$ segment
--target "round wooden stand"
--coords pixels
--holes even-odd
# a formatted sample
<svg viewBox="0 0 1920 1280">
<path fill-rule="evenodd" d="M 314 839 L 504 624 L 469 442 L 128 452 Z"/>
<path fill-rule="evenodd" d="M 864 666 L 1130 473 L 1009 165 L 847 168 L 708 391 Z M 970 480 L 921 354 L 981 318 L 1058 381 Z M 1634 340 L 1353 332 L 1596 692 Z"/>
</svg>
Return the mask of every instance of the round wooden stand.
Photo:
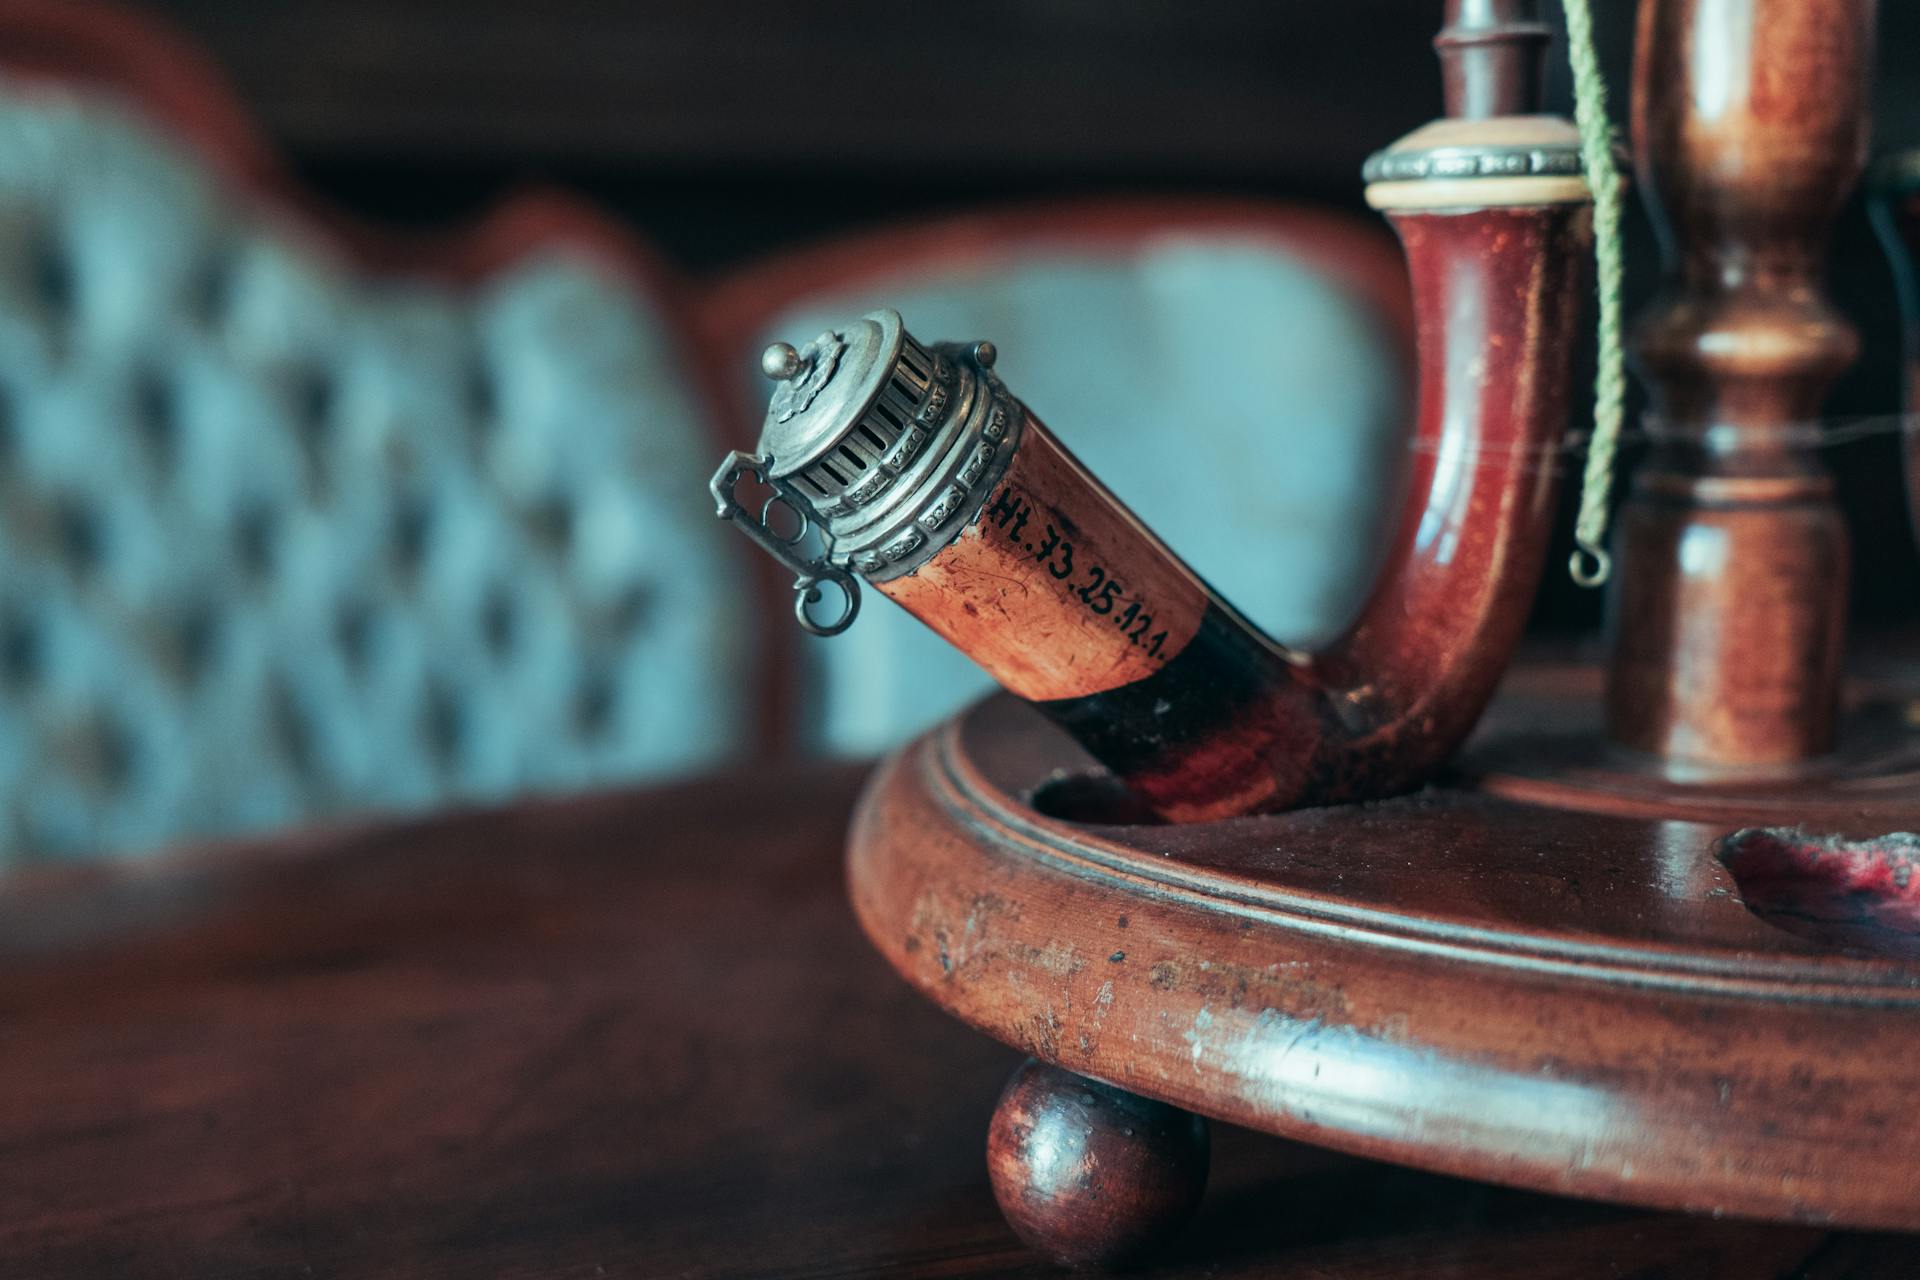
<svg viewBox="0 0 1920 1280">
<path fill-rule="evenodd" d="M 1869 745 L 1797 780 L 1670 781 L 1597 748 L 1598 680 L 1591 672 L 1519 670 L 1452 781 L 1394 801 L 1189 826 L 1136 825 L 1077 748 L 1018 703 L 993 699 L 904 749 L 871 782 L 851 833 L 850 892 L 866 932 L 897 970 L 948 1012 L 1054 1066 L 1202 1115 L 1379 1159 L 1526 1188 L 1672 1209 L 1876 1228 L 1920 1228 L 1920 962 L 1918 842 L 1880 836 L 1920 828 L 1920 786 L 1907 766 L 1907 702 L 1896 689 L 1858 697 L 1852 739 Z M 1022 1234 L 1045 1237 L 1044 1199 L 997 1165 L 996 1190 L 1033 1208 Z M 1101 1161 L 1083 1152 L 1075 1169 L 1097 1191 Z"/>
</svg>

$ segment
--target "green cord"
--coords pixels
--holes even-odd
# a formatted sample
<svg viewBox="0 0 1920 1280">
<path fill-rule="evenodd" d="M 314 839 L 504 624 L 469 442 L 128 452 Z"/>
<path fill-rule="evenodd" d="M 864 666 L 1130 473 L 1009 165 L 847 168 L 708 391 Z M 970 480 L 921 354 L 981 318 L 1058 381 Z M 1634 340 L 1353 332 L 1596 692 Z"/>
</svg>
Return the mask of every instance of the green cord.
<svg viewBox="0 0 1920 1280">
<path fill-rule="evenodd" d="M 1624 269 L 1622 236 L 1623 182 L 1615 167 L 1605 85 L 1594 46 L 1590 0 L 1564 0 L 1575 98 L 1575 121 L 1580 135 L 1583 161 L 1594 202 L 1594 237 L 1598 307 L 1598 347 L 1593 427 L 1583 479 L 1575 535 L 1577 547 L 1568 565 L 1573 579 L 1582 586 L 1597 587 L 1607 582 L 1612 562 L 1604 547 L 1615 459 L 1624 417 L 1625 377 L 1623 346 L 1622 299 Z"/>
</svg>

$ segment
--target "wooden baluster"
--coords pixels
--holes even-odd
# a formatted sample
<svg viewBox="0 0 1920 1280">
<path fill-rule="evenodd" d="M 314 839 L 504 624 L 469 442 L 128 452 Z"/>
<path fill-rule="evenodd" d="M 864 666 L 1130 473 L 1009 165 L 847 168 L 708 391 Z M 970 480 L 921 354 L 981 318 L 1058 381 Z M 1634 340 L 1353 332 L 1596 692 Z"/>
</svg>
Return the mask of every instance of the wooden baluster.
<svg viewBox="0 0 1920 1280">
<path fill-rule="evenodd" d="M 1655 448 L 1637 474 L 1621 521 L 1607 720 L 1619 743 L 1664 758 L 1675 773 L 1785 769 L 1829 749 L 1833 740 L 1847 594 L 1848 539 L 1812 429 L 1831 381 L 1855 359 L 1858 337 L 1822 296 L 1822 259 L 1832 220 L 1859 176 L 1866 153 L 1875 0 L 1643 0 L 1639 13 L 1632 126 L 1641 187 L 1661 234 L 1665 257 L 1664 287 L 1638 325 L 1633 348 L 1653 391 Z"/>
</svg>

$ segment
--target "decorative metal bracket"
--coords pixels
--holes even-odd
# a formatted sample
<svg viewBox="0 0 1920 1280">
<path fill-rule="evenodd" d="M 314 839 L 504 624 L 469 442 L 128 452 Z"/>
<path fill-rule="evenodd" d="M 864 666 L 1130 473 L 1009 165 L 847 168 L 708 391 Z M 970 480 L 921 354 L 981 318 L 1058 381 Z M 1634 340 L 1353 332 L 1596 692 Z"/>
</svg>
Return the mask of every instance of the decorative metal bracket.
<svg viewBox="0 0 1920 1280">
<path fill-rule="evenodd" d="M 709 484 L 720 518 L 734 522 L 761 547 L 795 573 L 795 615 L 803 630 L 822 637 L 836 635 L 847 629 L 859 614 L 860 596 L 858 581 L 851 573 L 830 563 L 832 537 L 823 527 L 820 531 L 823 546 L 819 558 L 809 557 L 798 549 L 815 526 L 807 503 L 770 473 L 772 459 L 734 450 L 727 456 Z M 844 605 L 840 614 L 825 624 L 814 619 L 809 607 L 822 601 L 821 583 L 833 583 L 843 594 Z M 756 514 L 735 497 L 740 478 L 749 473 L 773 491 Z M 793 515 L 794 533 L 785 536 L 775 529 L 770 518 L 776 506 L 783 506 Z"/>
</svg>

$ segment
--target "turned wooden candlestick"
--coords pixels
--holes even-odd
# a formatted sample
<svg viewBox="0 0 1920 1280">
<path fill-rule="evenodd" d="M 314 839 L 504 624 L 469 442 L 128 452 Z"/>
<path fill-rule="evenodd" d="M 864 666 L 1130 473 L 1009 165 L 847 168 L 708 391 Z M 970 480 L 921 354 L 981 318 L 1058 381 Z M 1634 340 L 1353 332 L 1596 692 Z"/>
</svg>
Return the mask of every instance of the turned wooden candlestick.
<svg viewBox="0 0 1920 1280">
<path fill-rule="evenodd" d="M 1619 529 L 1620 578 L 1613 611 L 1613 655 L 1607 699 L 1609 733 L 1618 743 L 1667 761 L 1673 773 L 1789 769 L 1833 745 L 1847 597 L 1848 541 L 1814 425 L 1830 382 L 1855 359 L 1858 338 L 1821 293 L 1822 258 L 1832 220 L 1861 173 L 1867 142 L 1875 0 L 1643 0 L 1639 13 L 1632 120 L 1639 180 L 1664 244 L 1666 280 L 1639 324 L 1634 348 L 1653 394 L 1653 452 L 1635 476 Z"/>
</svg>

